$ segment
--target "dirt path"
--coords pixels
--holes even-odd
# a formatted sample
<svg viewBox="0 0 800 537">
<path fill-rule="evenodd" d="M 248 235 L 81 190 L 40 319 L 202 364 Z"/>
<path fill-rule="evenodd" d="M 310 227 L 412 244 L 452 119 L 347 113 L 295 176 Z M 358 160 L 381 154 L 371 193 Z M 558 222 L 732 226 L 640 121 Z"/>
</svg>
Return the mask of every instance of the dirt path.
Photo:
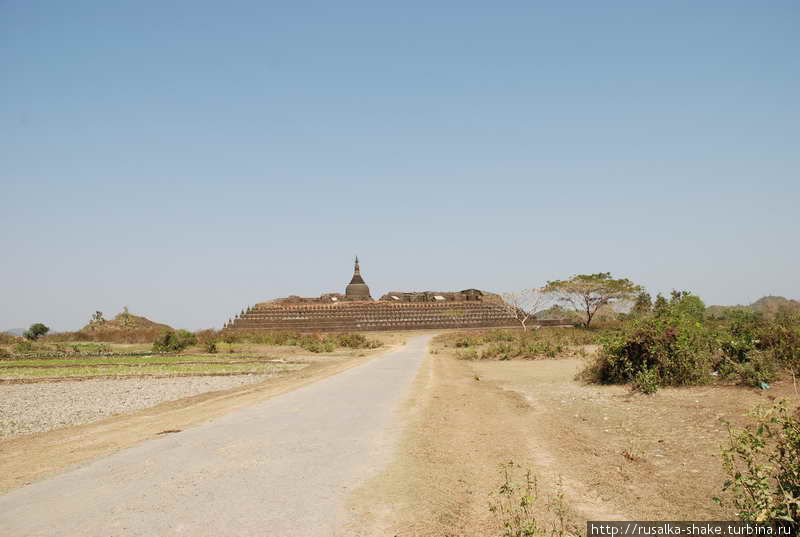
<svg viewBox="0 0 800 537">
<path fill-rule="evenodd" d="M 540 502 L 536 512 L 545 526 L 555 521 L 553 510 L 545 505 L 561 489 L 574 526 L 585 529 L 586 520 L 724 520 L 736 518 L 710 499 L 719 494 L 724 477 L 719 457 L 720 447 L 728 441 L 727 429 L 721 419 L 743 425 L 748 409 L 777 397 L 796 397 L 790 382 L 778 382 L 768 392 L 732 386 L 663 389 L 653 396 L 633 395 L 626 387 L 585 385 L 573 380 L 582 363 L 572 359 L 531 361 L 477 362 L 459 361 L 443 353 L 432 355 L 423 365 L 404 410 L 405 427 L 394 462 L 351 496 L 348 535 L 396 535 L 402 537 L 445 536 L 484 537 L 501 533 L 487 505 L 502 483 L 498 465 L 512 460 L 539 477 Z"/>
<path fill-rule="evenodd" d="M 404 430 L 394 460 L 383 472 L 355 491 L 350 501 L 350 519 L 340 535 L 376 536 L 387 535 L 430 537 L 473 535 L 482 537 L 495 534 L 496 524 L 487 508 L 489 493 L 499 485 L 498 464 L 512 460 L 528 467 L 533 461 L 523 423 L 528 413 L 528 406 L 521 397 L 476 379 L 468 363 L 431 354 L 423 365 L 414 383 L 412 394 L 403 408 Z"/>
</svg>

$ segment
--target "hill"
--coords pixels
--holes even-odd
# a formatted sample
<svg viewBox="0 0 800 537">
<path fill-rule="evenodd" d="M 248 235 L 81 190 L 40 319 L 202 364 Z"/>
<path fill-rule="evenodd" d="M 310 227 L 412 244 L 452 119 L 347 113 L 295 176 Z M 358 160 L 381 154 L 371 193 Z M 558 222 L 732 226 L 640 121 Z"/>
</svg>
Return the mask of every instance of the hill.
<svg viewBox="0 0 800 537">
<path fill-rule="evenodd" d="M 91 321 L 80 330 L 80 332 L 115 331 L 118 330 L 130 331 L 153 330 L 166 330 L 173 329 L 168 325 L 152 321 L 143 316 L 139 316 L 129 313 L 126 307 L 123 311 L 110 320 L 104 319 L 101 312 L 96 312 Z"/>
<path fill-rule="evenodd" d="M 706 310 L 707 314 L 712 317 L 724 317 L 727 312 L 738 310 L 745 310 L 757 312 L 769 317 L 773 316 L 782 311 L 795 312 L 800 313 L 800 301 L 789 299 L 779 296 L 764 296 L 749 305 L 724 306 L 716 305 L 709 306 Z"/>
<path fill-rule="evenodd" d="M 15 336 L 22 336 L 23 334 L 26 330 L 25 328 L 11 328 L 13 329 L 8 329 L 1 332 L 3 333 Z"/>
</svg>

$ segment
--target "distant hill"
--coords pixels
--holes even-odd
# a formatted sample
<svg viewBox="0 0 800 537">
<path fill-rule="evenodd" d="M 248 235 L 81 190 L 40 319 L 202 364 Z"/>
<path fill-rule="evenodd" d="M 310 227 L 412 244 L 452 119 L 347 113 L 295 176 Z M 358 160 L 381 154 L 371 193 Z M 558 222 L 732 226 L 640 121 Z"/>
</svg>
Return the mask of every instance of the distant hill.
<svg viewBox="0 0 800 537">
<path fill-rule="evenodd" d="M 14 328 L 10 329 L 4 330 L 1 332 L 21 337 L 23 334 L 27 329 L 23 328 Z"/>
<path fill-rule="evenodd" d="M 555 320 L 568 319 L 576 322 L 580 319 L 580 315 L 576 312 L 558 305 L 554 305 L 546 309 L 535 314 L 534 318 L 538 320 Z"/>
<path fill-rule="evenodd" d="M 781 311 L 800 312 L 800 301 L 789 299 L 779 296 L 765 296 L 748 305 L 724 306 L 714 305 L 710 306 L 706 309 L 706 313 L 712 317 L 722 317 L 728 312 L 736 310 L 747 310 L 761 313 L 766 316 L 773 316 Z"/>
<path fill-rule="evenodd" d="M 139 316 L 129 313 L 126 308 L 124 311 L 118 314 L 112 320 L 107 320 L 102 318 L 90 321 L 87 325 L 80 329 L 81 332 L 114 331 L 119 330 L 134 331 L 150 329 L 161 329 L 165 330 L 172 329 L 169 325 L 152 321 L 143 316 Z"/>
</svg>

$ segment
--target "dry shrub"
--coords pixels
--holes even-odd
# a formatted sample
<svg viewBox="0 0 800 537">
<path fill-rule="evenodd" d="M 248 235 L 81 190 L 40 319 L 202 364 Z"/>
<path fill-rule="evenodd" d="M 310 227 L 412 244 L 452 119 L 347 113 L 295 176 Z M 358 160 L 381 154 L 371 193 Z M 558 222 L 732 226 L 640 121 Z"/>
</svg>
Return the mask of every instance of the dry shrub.
<svg viewBox="0 0 800 537">
<path fill-rule="evenodd" d="M 138 344 L 148 344 L 152 343 L 165 332 L 164 327 L 151 327 L 149 328 L 117 329 L 112 328 L 110 329 L 100 328 L 93 330 L 84 330 L 73 332 L 66 332 L 48 336 L 44 339 L 49 342 L 98 342 L 115 343 Z"/>
</svg>

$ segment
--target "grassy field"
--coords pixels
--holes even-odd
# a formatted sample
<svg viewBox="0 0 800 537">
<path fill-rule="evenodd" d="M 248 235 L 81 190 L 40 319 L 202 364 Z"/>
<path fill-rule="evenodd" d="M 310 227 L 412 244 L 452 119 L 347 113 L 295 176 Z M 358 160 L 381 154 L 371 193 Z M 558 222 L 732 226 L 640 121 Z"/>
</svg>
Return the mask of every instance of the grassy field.
<svg viewBox="0 0 800 537">
<path fill-rule="evenodd" d="M 307 363 L 285 362 L 272 356 L 260 355 L 247 355 L 239 353 L 227 354 L 192 354 L 178 355 L 112 356 L 88 356 L 80 355 L 58 358 L 27 358 L 7 359 L 0 361 L 0 381 L 19 381 L 43 379 L 59 379 L 124 377 L 161 377 L 199 375 L 266 374 L 279 374 L 305 367 Z"/>
<path fill-rule="evenodd" d="M 190 355 L 167 355 L 125 356 L 121 357 L 111 356 L 98 356 L 43 359 L 14 359 L 0 361 L 0 372 L 6 369 L 27 367 L 32 368 L 49 368 L 87 366 L 120 365 L 134 366 L 155 365 L 168 365 L 193 363 L 216 364 L 227 364 L 241 362 L 262 362 L 267 363 L 280 361 L 270 357 L 242 355 L 244 354 L 222 355 L 205 354 L 201 355 L 194 354 Z"/>
<path fill-rule="evenodd" d="M 0 379 L 7 380 L 53 378 L 129 377 L 144 376 L 156 376 L 161 377 L 195 375 L 268 374 L 278 374 L 303 368 L 306 364 L 290 364 L 272 363 L 261 361 L 254 361 L 250 363 L 231 363 L 223 361 L 216 362 L 195 363 L 151 364 L 146 363 L 136 364 L 114 364 L 94 365 L 78 363 L 72 366 L 36 367 L 7 367 L 0 368 Z"/>
</svg>

